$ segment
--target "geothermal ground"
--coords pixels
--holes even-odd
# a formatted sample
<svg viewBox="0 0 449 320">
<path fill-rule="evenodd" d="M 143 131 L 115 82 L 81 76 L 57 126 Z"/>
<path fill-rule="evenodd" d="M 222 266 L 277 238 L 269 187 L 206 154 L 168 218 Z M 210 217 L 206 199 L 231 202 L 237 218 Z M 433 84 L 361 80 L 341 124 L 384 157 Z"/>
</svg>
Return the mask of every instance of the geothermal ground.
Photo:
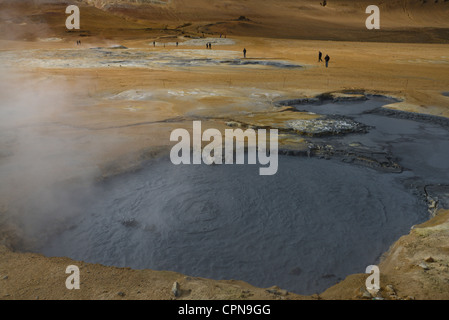
<svg viewBox="0 0 449 320">
<path fill-rule="evenodd" d="M 61 31 L 49 13 L 64 7 L 55 4 L 29 9 L 7 6 L 10 18 L 2 17 L 1 30 L 14 30 L 14 34 L 0 40 L 1 87 L 0 133 L 0 299 L 170 299 L 173 282 L 177 281 L 182 289 L 179 299 L 353 299 L 374 298 L 365 291 L 366 266 L 376 264 L 381 269 L 381 290 L 376 297 L 386 299 L 449 299 L 449 160 L 449 44 L 443 39 L 447 29 L 428 29 L 428 41 L 422 41 L 426 17 L 434 9 L 411 6 L 406 12 L 415 14 L 417 32 L 398 31 L 403 16 L 395 22 L 393 9 L 386 16 L 387 32 L 361 43 L 362 33 L 342 5 L 329 8 L 348 15 L 348 26 L 336 18 L 335 35 L 319 26 L 315 39 L 297 34 L 290 28 L 283 39 L 281 26 L 262 17 L 265 4 L 253 11 L 246 7 L 245 16 L 258 11 L 255 19 L 187 24 L 189 11 L 177 10 L 176 29 L 164 9 L 150 26 L 130 5 L 101 10 L 83 5 L 81 9 L 88 13 L 87 26 L 78 33 Z M 279 129 L 279 162 L 276 176 L 259 176 L 259 165 L 174 166 L 170 161 L 170 133 L 179 127 L 192 131 L 192 121 L 201 121 L 203 129 Z M 82 290 L 69 292 L 65 287 L 65 267 L 78 264 L 83 275 Z M 35 35 L 23 34 L 22 25 L 37 22 L 41 25 Z M 318 50 L 331 56 L 329 68 L 317 60 Z M 112 21 L 98 33 L 94 23 L 103 23 Z M 303 4 L 312 13 L 323 8 Z M 24 22 L 17 17 L 19 11 L 28 13 Z M 447 4 L 441 3 L 437 12 L 447 12 Z M 212 15 L 211 20 L 229 19 Z"/>
</svg>

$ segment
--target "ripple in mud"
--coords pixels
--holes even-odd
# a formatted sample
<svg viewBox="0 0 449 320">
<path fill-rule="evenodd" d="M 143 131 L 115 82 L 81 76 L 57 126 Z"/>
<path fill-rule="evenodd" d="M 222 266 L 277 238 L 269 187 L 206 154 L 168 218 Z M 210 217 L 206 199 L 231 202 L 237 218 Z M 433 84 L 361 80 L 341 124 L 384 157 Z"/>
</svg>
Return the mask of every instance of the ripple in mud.
<svg viewBox="0 0 449 320">
<path fill-rule="evenodd" d="M 84 213 L 67 223 L 73 227 L 53 236 L 49 242 L 41 244 L 40 252 L 50 256 L 66 256 L 84 261 L 124 267 L 170 270 L 190 275 L 220 279 L 240 279 L 262 287 L 277 285 L 294 292 L 305 294 L 319 292 L 352 273 L 364 272 L 366 266 L 375 263 L 379 256 L 400 236 L 408 232 L 411 226 L 424 220 L 426 215 L 425 205 L 419 203 L 397 180 L 400 175 L 382 174 L 369 169 L 315 159 L 281 156 L 278 175 L 271 177 L 260 177 L 256 166 L 174 166 L 167 160 L 158 160 L 139 172 L 120 176 L 98 185 L 89 200 L 80 202 Z"/>
</svg>

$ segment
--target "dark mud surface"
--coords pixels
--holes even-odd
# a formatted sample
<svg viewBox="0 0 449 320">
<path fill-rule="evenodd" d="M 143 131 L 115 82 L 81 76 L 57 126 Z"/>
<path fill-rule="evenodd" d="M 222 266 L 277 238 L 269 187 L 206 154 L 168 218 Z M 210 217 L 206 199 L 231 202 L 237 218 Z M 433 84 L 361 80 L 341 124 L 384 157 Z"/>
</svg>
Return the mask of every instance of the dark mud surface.
<svg viewBox="0 0 449 320">
<path fill-rule="evenodd" d="M 174 166 L 166 159 L 155 161 L 140 172 L 124 175 L 98 185 L 80 205 L 85 207 L 82 214 L 70 220 L 66 226 L 36 250 L 50 256 L 66 256 L 84 261 L 124 267 L 170 270 L 190 275 L 220 279 L 239 279 L 261 287 L 279 286 L 293 292 L 308 294 L 320 292 L 352 273 L 364 272 L 366 266 L 375 262 L 399 236 L 407 233 L 412 225 L 424 221 L 427 216 L 426 205 L 404 187 L 401 177 L 343 163 L 298 157 L 280 156 L 279 173 L 272 177 L 258 176 L 258 166 Z"/>
</svg>

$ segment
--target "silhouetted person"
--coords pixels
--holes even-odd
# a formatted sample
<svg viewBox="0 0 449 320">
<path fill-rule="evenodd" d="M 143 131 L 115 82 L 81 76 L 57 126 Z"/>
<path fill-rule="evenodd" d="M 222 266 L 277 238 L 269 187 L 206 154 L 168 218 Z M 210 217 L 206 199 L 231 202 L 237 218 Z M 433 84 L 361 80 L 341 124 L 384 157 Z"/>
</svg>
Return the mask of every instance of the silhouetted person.
<svg viewBox="0 0 449 320">
<path fill-rule="evenodd" d="M 212 45 L 213 44 L 209 43 L 209 49 L 212 49 Z"/>
<path fill-rule="evenodd" d="M 209 49 L 209 43 L 206 43 L 206 48 Z"/>
<path fill-rule="evenodd" d="M 319 62 L 320 62 L 324 61 L 322 59 L 322 53 L 323 52 L 319 51 L 319 55 L 318 56 Z"/>
<path fill-rule="evenodd" d="M 155 47 L 156 43 L 157 42 L 153 41 L 153 47 Z"/>
<path fill-rule="evenodd" d="M 325 58 L 326 66 L 327 69 L 328 65 L 330 58 L 327 54 L 326 56 Z"/>
<path fill-rule="evenodd" d="M 243 50 L 244 58 L 246 58 L 246 55 L 247 51 L 245 47 Z"/>
<path fill-rule="evenodd" d="M 176 47 L 178 47 L 178 42 L 176 42 Z"/>
</svg>

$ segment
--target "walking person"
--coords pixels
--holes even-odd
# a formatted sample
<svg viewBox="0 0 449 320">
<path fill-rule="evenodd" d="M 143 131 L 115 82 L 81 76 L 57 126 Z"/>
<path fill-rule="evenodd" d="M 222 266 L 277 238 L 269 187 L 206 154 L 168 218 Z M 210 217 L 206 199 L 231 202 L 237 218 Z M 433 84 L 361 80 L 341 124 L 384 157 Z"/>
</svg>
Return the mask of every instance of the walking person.
<svg viewBox="0 0 449 320">
<path fill-rule="evenodd" d="M 246 55 L 247 51 L 245 47 L 243 50 L 244 58 L 246 58 Z"/>
<path fill-rule="evenodd" d="M 319 51 L 318 60 L 318 62 L 322 62 L 323 61 L 322 58 L 322 53 L 323 52 Z"/>
<path fill-rule="evenodd" d="M 329 62 L 330 58 L 329 55 L 326 55 L 325 59 L 326 67 L 327 69 Z"/>
</svg>

